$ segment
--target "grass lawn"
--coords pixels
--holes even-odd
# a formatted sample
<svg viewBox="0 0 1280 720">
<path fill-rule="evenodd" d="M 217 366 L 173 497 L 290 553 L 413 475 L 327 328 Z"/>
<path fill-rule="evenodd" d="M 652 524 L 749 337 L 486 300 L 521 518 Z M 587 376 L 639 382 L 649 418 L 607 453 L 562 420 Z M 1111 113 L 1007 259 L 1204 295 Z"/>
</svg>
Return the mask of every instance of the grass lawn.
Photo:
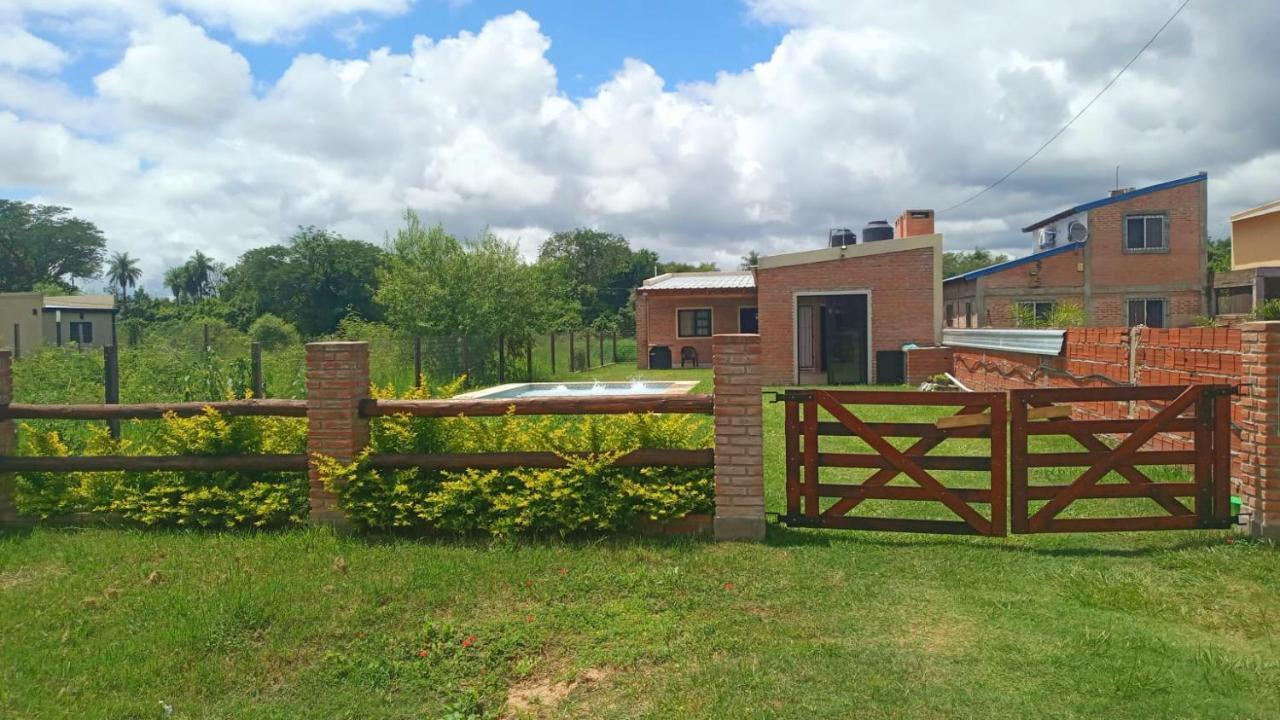
<svg viewBox="0 0 1280 720">
<path fill-rule="evenodd" d="M 162 718 L 167 704 L 178 718 L 435 718 L 439 717 L 766 718 L 858 717 L 863 718 L 1280 718 L 1280 551 L 1219 532 L 1130 533 L 982 538 L 771 528 L 766 545 L 627 539 L 499 544 L 353 537 L 322 530 L 222 534 L 50 529 L 0 536 L 0 718 Z M 769 508 L 782 509 L 781 405 L 766 405 Z M 628 378 L 638 373 L 624 364 L 595 373 L 603 379 Z M 709 379 L 706 371 L 672 371 L 645 376 Z M 928 408 L 897 414 L 919 420 Z M 982 452 L 977 441 L 958 452 Z M 867 512 L 893 511 L 867 503 Z"/>
</svg>

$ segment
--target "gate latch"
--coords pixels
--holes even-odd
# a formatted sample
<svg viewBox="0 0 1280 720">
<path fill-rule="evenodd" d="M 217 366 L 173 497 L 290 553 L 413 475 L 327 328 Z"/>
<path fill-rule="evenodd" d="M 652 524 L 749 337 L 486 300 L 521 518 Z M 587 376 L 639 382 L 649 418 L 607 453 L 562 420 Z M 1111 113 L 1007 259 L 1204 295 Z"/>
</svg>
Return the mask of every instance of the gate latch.
<svg viewBox="0 0 1280 720">
<path fill-rule="evenodd" d="M 813 399 L 813 394 L 811 390 L 791 389 L 787 389 L 782 391 L 772 391 L 768 394 L 772 395 L 771 403 L 786 402 L 805 402 Z"/>
</svg>

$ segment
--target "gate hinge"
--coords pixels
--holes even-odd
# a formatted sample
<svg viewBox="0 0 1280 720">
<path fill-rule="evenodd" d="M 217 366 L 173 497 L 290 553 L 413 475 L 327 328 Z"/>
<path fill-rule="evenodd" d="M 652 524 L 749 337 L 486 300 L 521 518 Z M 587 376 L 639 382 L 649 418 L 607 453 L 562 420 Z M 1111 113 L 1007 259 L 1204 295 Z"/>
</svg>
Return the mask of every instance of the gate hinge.
<svg viewBox="0 0 1280 720">
<path fill-rule="evenodd" d="M 1240 394 L 1240 385 L 1215 385 L 1204 388 L 1203 395 L 1211 398 L 1215 397 L 1236 395 Z"/>
<path fill-rule="evenodd" d="M 793 389 L 787 389 L 782 391 L 773 391 L 768 394 L 772 395 L 771 403 L 786 402 L 803 402 L 813 400 L 813 393 L 811 390 Z"/>
</svg>

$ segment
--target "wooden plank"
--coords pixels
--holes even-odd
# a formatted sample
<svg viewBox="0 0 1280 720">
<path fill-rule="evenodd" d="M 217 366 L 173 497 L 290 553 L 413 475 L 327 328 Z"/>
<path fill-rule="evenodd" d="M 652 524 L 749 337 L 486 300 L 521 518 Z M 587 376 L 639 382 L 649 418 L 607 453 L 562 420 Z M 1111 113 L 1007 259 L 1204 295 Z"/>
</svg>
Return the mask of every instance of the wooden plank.
<svg viewBox="0 0 1280 720">
<path fill-rule="evenodd" d="M 1051 406 L 1037 407 L 1029 409 L 1027 414 L 1028 420 L 1059 419 L 1068 419 L 1072 417 L 1072 408 L 1068 406 L 1064 406 L 1050 405 Z"/>
<path fill-rule="evenodd" d="M 785 488 L 787 515 L 797 515 L 800 511 L 800 496 L 801 492 L 799 438 L 800 431 L 799 406 L 797 402 L 788 400 L 784 402 L 784 437 L 786 472 Z"/>
<path fill-rule="evenodd" d="M 923 438 L 910 446 L 905 452 L 913 456 L 922 456 L 939 445 L 949 437 L 967 437 L 976 432 L 987 432 L 988 428 L 966 428 L 942 432 L 935 427 L 933 429 L 941 434 L 935 437 Z M 901 473 L 895 468 L 879 471 L 863 482 L 863 485 L 872 486 L 886 485 Z M 846 498 L 837 502 L 830 511 L 836 514 L 848 513 L 862 501 L 856 498 Z M 959 415 L 980 413 L 989 409 L 989 405 L 977 404 L 961 408 L 955 413 Z M 852 436 L 854 431 L 845 428 Z"/>
<path fill-rule="evenodd" d="M 988 438 L 990 433 L 986 423 L 972 427 L 943 429 L 934 423 L 888 423 L 866 422 L 867 426 L 883 437 L 898 437 L 925 438 L 943 440 L 951 438 Z M 818 424 L 819 435 L 826 436 L 853 437 L 854 433 L 837 422 L 823 421 Z"/>
<path fill-rule="evenodd" d="M 1201 391 L 1198 386 L 1186 387 L 1180 395 L 1117 446 L 1114 450 L 1099 458 L 1098 462 L 1084 472 L 1063 492 L 1047 502 L 1030 519 L 1030 526 L 1033 531 L 1041 528 L 1078 497 L 1080 493 L 1097 483 L 1104 476 L 1120 465 L 1126 465 L 1133 454 L 1152 437 L 1163 428 L 1164 423 L 1178 416 L 1198 399 Z"/>
<path fill-rule="evenodd" d="M 1072 388 L 1041 388 L 1009 391 L 1013 396 L 1030 405 L 1112 401 L 1121 402 L 1133 400 L 1147 401 L 1176 399 L 1188 386 L 1139 386 Z"/>
<path fill-rule="evenodd" d="M 1109 419 L 1107 420 L 1053 420 L 1031 424 L 1027 429 L 1028 435 L 1048 435 L 1086 433 L 1091 435 L 1102 434 L 1128 434 L 1140 428 L 1147 421 L 1143 419 Z M 1168 424 L 1163 432 L 1191 432 L 1195 430 L 1197 420 L 1190 418 L 1176 418 Z"/>
<path fill-rule="evenodd" d="M 1008 535 L 1008 524 L 1007 513 L 1008 509 L 1007 494 L 1008 481 L 1007 464 L 1008 432 L 1007 394 L 991 407 L 992 420 L 990 446 L 990 488 L 991 504 L 990 517 L 991 535 L 1003 537 Z"/>
<path fill-rule="evenodd" d="M 923 406 L 969 406 L 979 404 L 989 406 L 1003 399 L 1003 393 L 994 393 L 951 391 L 934 392 L 912 391 L 863 391 L 821 390 L 834 401 L 846 405 L 900 405 Z"/>
<path fill-rule="evenodd" d="M 64 457 L 0 456 L 0 472 L 105 472 L 120 471 L 143 472 L 171 471 L 214 472 L 274 472 L 307 470 L 308 457 L 304 453 L 275 455 L 204 456 L 187 455 L 179 456 L 86 456 Z"/>
<path fill-rule="evenodd" d="M 820 391 L 814 393 L 818 404 L 829 412 L 838 420 L 857 433 L 871 448 L 887 458 L 896 468 L 921 485 L 938 493 L 939 501 L 972 527 L 975 531 L 986 534 L 990 532 L 990 522 L 980 515 L 971 507 L 955 496 L 948 493 L 946 488 L 916 464 L 913 459 L 905 455 L 881 437 L 870 431 L 862 421 L 827 393 Z"/>
<path fill-rule="evenodd" d="M 306 402 L 302 400 L 272 399 L 253 399 L 229 401 L 110 405 L 102 404 L 48 405 L 14 404 L 0 407 L 0 419 L 113 420 L 146 419 L 161 419 L 169 412 L 183 418 L 202 415 L 210 408 L 227 417 L 254 416 L 306 417 Z"/>
<path fill-rule="evenodd" d="M 1195 496 L 1198 490 L 1197 483 L 1155 483 L 1139 484 L 1128 483 L 1124 484 L 1101 484 L 1095 485 L 1081 493 L 1080 499 L 1141 498 L 1150 498 L 1154 500 L 1161 496 L 1169 497 L 1184 496 Z M 1027 488 L 1026 494 L 1029 500 L 1049 500 L 1067 489 L 1070 485 L 1032 485 Z M 1189 509 L 1186 513 L 1178 514 L 1191 514 Z"/>
<path fill-rule="evenodd" d="M 1099 452 L 1063 452 L 1059 453 L 1036 453 L 1027 455 L 1027 467 L 1090 467 L 1099 461 Z M 1133 453 L 1125 462 L 1122 467 L 1172 465 L 1193 465 L 1196 461 L 1198 454 L 1194 451 L 1147 451 Z"/>
<path fill-rule="evenodd" d="M 802 402 L 803 412 L 803 443 L 802 447 L 804 468 L 803 478 L 804 482 L 804 503 L 803 514 L 807 517 L 818 517 L 820 510 L 817 489 L 819 480 L 817 420 L 818 407 L 815 401 L 811 398 Z"/>
<path fill-rule="evenodd" d="M 935 422 L 935 426 L 941 429 L 952 429 L 970 427 L 991 426 L 992 422 L 991 415 L 984 413 L 979 414 L 967 415 L 953 415 L 940 418 Z"/>
<path fill-rule="evenodd" d="M 1014 534 L 1030 533 L 1028 519 L 1029 514 L 1028 501 L 1028 468 L 1027 464 L 1028 446 L 1028 436 L 1027 403 L 1014 393 L 1010 393 L 1009 445 L 1010 449 L 1009 464 L 1010 529 Z"/>
<path fill-rule="evenodd" d="M 1232 449 L 1231 414 L 1231 395 L 1219 394 L 1214 397 L 1213 412 L 1213 433 L 1212 437 L 1213 457 L 1213 514 L 1215 527 L 1229 528 L 1234 520 L 1230 510 Z"/>
<path fill-rule="evenodd" d="M 980 534 L 971 525 L 962 521 L 955 521 L 866 517 L 851 517 L 847 516 L 829 517 L 824 516 L 820 518 L 790 518 L 786 519 L 788 525 L 819 527 L 839 529 L 942 534 L 969 535 Z"/>
<path fill-rule="evenodd" d="M 908 455 L 918 467 L 928 470 L 971 471 L 989 472 L 991 468 L 991 458 L 979 456 L 927 456 L 915 454 Z M 818 464 L 824 467 L 888 469 L 898 467 L 882 455 L 860 453 L 818 453 Z"/>
<path fill-rule="evenodd" d="M 395 469 L 416 468 L 438 470 L 536 468 L 561 468 L 569 466 L 565 457 L 583 457 L 590 454 L 583 452 L 562 453 L 542 452 L 496 452 L 492 453 L 402 454 L 375 454 L 370 456 L 370 466 L 381 469 Z M 714 467 L 714 451 L 709 449 L 639 449 L 618 458 L 613 464 L 620 467 L 664 466 L 679 467 Z"/>
<path fill-rule="evenodd" d="M 650 413 L 691 414 L 712 414 L 714 406 L 713 396 L 709 394 L 682 394 L 678 395 L 630 395 L 583 397 L 546 397 L 505 399 L 465 398 L 426 400 L 365 400 L 361 402 L 361 414 L 366 417 L 405 415 L 420 417 L 432 417 L 524 415 L 543 415 L 547 414 L 568 415 Z"/>
<path fill-rule="evenodd" d="M 1054 518 L 1036 532 L 1061 533 L 1088 532 L 1140 531 L 1194 529 L 1198 527 L 1198 519 L 1193 515 L 1183 515 L 1179 516 L 1129 517 L 1107 518 Z"/>
<path fill-rule="evenodd" d="M 848 485 L 828 483 L 821 483 L 819 487 L 819 495 L 825 497 L 857 498 L 863 500 L 938 501 L 937 494 L 919 486 L 902 486 L 892 485 L 872 487 L 861 485 Z M 989 489 L 975 488 L 949 488 L 949 491 L 966 502 L 975 503 L 991 503 L 993 494 Z M 839 513 L 831 513 L 829 508 L 823 515 L 839 515 Z"/>
<path fill-rule="evenodd" d="M 1196 415 L 1197 427 L 1194 433 L 1194 470 L 1195 482 L 1199 489 L 1195 501 L 1195 508 L 1200 527 L 1213 527 L 1213 449 L 1212 445 L 1213 435 L 1213 415 L 1212 398 L 1202 393 L 1196 404 Z"/>
</svg>

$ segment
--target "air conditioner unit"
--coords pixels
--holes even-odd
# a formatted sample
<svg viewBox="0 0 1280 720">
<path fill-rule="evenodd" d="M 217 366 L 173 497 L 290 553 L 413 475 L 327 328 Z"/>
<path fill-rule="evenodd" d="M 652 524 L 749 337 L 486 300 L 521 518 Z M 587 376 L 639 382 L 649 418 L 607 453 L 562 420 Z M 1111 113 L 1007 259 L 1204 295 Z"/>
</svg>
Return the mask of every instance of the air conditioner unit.
<svg viewBox="0 0 1280 720">
<path fill-rule="evenodd" d="M 1087 240 L 1089 235 L 1087 226 L 1082 221 L 1073 221 L 1069 223 L 1067 234 L 1070 241 L 1074 243 L 1083 243 Z"/>
<path fill-rule="evenodd" d="M 1042 249 L 1053 248 L 1056 244 L 1056 239 L 1057 229 L 1054 227 L 1047 227 L 1039 230 L 1039 238 L 1038 247 Z"/>
</svg>

